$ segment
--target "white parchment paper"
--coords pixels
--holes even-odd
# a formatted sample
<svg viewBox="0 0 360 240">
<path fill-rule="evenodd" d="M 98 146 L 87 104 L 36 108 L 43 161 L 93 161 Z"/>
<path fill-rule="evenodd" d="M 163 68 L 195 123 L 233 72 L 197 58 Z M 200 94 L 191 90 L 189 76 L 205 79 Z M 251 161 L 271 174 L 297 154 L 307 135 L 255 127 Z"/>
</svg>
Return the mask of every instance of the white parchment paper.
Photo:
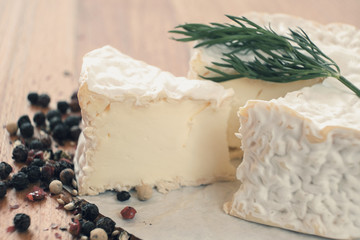
<svg viewBox="0 0 360 240">
<path fill-rule="evenodd" d="M 95 196 L 87 196 L 83 198 L 90 202 L 95 203 L 99 208 L 101 213 L 113 219 L 117 225 L 123 228 L 136 236 L 145 240 L 161 240 L 170 239 L 175 240 L 179 239 L 183 240 L 216 239 L 266 240 L 306 240 L 325 239 L 318 237 L 312 236 L 250 222 L 233 217 L 225 214 L 222 208 L 224 202 L 230 200 L 233 194 L 239 187 L 239 182 L 224 182 L 198 187 L 186 187 L 164 194 L 159 193 L 155 190 L 153 196 L 150 200 L 144 202 L 137 200 L 135 192 L 131 192 L 132 196 L 128 201 L 120 202 L 116 200 L 116 194 L 113 192 L 108 192 Z M 126 206 L 133 206 L 137 211 L 135 218 L 131 220 L 123 220 L 119 212 Z"/>
</svg>

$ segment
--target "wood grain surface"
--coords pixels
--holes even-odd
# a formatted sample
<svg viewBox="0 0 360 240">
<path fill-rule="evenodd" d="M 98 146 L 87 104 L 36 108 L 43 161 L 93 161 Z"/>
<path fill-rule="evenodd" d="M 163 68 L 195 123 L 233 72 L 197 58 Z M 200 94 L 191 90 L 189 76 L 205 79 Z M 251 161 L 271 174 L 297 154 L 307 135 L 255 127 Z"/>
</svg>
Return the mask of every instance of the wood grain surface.
<svg viewBox="0 0 360 240">
<path fill-rule="evenodd" d="M 29 114 L 31 118 L 38 109 L 31 107 L 25 98 L 30 91 L 48 93 L 51 97 L 50 107 L 54 108 L 58 100 L 68 100 L 73 91 L 77 89 L 82 57 L 88 51 L 108 44 L 133 57 L 157 66 L 178 76 L 183 76 L 187 73 L 190 54 L 190 45 L 171 41 L 168 31 L 177 25 L 186 22 L 197 22 L 206 23 L 214 21 L 225 21 L 224 14 L 239 15 L 246 12 L 253 11 L 272 13 L 285 13 L 313 20 L 321 23 L 340 22 L 354 25 L 360 29 L 360 1 L 356 0 L 205 0 L 105 0 L 0 0 L 0 122 L 3 126 L 11 122 L 16 122 L 20 115 Z M 59 227 L 67 227 L 71 217 L 66 211 L 55 209 L 58 205 L 53 197 L 48 197 L 45 201 L 32 203 L 23 200 L 28 190 L 17 192 L 10 190 L 4 199 L 0 200 L 0 239 L 56 239 L 56 233 L 63 239 L 73 239 L 68 232 L 59 231 Z M 14 215 L 21 212 L 31 215 L 31 226 L 26 233 L 7 233 L 6 228 L 11 226 Z M 21 166 L 14 163 L 11 157 L 10 137 L 4 128 L 0 128 L 0 149 L 1 161 L 8 161 L 17 171 Z M 19 209 L 11 210 L 10 205 L 20 204 Z M 51 224 L 56 224 L 58 228 L 52 229 Z"/>
</svg>

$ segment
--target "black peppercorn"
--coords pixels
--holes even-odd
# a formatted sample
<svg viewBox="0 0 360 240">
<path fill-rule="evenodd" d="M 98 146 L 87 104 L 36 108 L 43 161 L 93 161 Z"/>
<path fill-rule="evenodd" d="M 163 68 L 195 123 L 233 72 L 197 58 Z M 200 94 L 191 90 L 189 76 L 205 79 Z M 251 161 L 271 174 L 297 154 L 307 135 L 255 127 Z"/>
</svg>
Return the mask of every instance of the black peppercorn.
<svg viewBox="0 0 360 240">
<path fill-rule="evenodd" d="M 70 132 L 71 140 L 76 141 L 77 141 L 82 131 L 80 127 L 78 126 L 73 126 L 70 128 Z"/>
<path fill-rule="evenodd" d="M 79 112 L 81 109 L 79 103 L 77 99 L 72 99 L 74 100 L 71 100 L 70 104 L 69 104 L 71 112 Z"/>
<path fill-rule="evenodd" d="M 18 172 L 12 176 L 11 183 L 13 187 L 17 190 L 22 190 L 27 188 L 29 183 L 29 181 L 26 174 L 22 172 Z"/>
<path fill-rule="evenodd" d="M 96 222 L 96 226 L 97 228 L 101 228 L 105 230 L 105 232 L 109 235 L 111 235 L 115 228 L 115 224 L 116 225 L 114 221 L 108 217 L 102 217 Z"/>
<path fill-rule="evenodd" d="M 81 121 L 81 117 L 79 116 L 75 116 L 71 115 L 73 116 L 69 116 L 65 119 L 64 123 L 70 127 L 74 126 L 79 125 L 80 121 Z"/>
<path fill-rule="evenodd" d="M 44 108 L 48 107 L 48 106 L 50 102 L 50 97 L 46 94 L 40 94 L 38 97 L 37 105 L 38 105 Z"/>
<path fill-rule="evenodd" d="M 84 234 L 84 235 L 89 237 L 90 236 L 90 232 L 94 229 L 95 229 L 96 226 L 95 225 L 92 221 L 82 221 L 81 226 L 81 233 Z"/>
<path fill-rule="evenodd" d="M 57 125 L 62 123 L 61 119 L 57 117 L 53 117 L 49 122 L 50 129 L 53 130 Z"/>
<path fill-rule="evenodd" d="M 57 161 L 61 159 L 62 157 L 63 151 L 61 150 L 57 150 L 54 154 L 54 160 Z"/>
<path fill-rule="evenodd" d="M 34 92 L 30 92 L 27 97 L 27 98 L 30 102 L 32 105 L 36 105 L 38 100 L 39 95 L 37 94 L 39 93 Z"/>
<path fill-rule="evenodd" d="M 65 114 L 67 111 L 69 107 L 69 104 L 65 101 L 59 101 L 57 104 L 57 109 L 63 114 Z"/>
<path fill-rule="evenodd" d="M 20 128 L 22 124 L 27 123 L 31 123 L 30 119 L 28 115 L 24 115 L 20 117 L 17 122 L 19 128 Z"/>
<path fill-rule="evenodd" d="M 4 162 L 0 162 L 0 179 L 6 179 L 13 170 L 11 166 L 8 163 Z"/>
<path fill-rule="evenodd" d="M 121 192 L 117 192 L 117 200 L 120 201 L 124 201 L 128 200 L 131 196 L 129 192 L 125 191 L 119 191 Z"/>
<path fill-rule="evenodd" d="M 43 149 L 43 145 L 41 141 L 38 139 L 34 139 L 30 141 L 29 147 L 30 149 L 39 150 Z"/>
<path fill-rule="evenodd" d="M 54 166 L 50 164 L 46 164 L 46 165 L 42 167 L 41 172 L 41 180 L 45 182 L 50 182 L 51 180 L 54 176 L 54 172 L 55 168 Z"/>
<path fill-rule="evenodd" d="M 77 91 L 73 92 L 73 94 L 71 96 L 71 100 L 78 100 L 78 91 Z"/>
<path fill-rule="evenodd" d="M 46 118 L 44 113 L 40 111 L 40 112 L 35 113 L 34 117 L 33 118 L 34 123 L 35 121 L 36 126 L 41 126 L 45 125 L 45 122 Z"/>
<path fill-rule="evenodd" d="M 24 162 L 26 161 L 28 156 L 28 152 L 27 148 L 23 145 L 22 144 L 17 146 L 13 149 L 12 156 L 12 158 L 17 162 Z"/>
<path fill-rule="evenodd" d="M 51 148 L 52 140 L 50 136 L 48 134 L 44 133 L 40 135 L 40 140 L 43 146 L 43 148 Z"/>
<path fill-rule="evenodd" d="M 41 167 L 45 165 L 45 161 L 44 161 L 40 158 L 34 158 L 34 160 L 32 161 L 30 165 L 32 165 L 36 166 Z"/>
<path fill-rule="evenodd" d="M 35 165 L 31 165 L 27 168 L 27 172 L 28 180 L 32 183 L 38 181 L 40 179 L 41 175 L 40 167 L 39 167 Z"/>
<path fill-rule="evenodd" d="M 47 114 L 46 115 L 47 120 L 50 120 L 55 117 L 61 118 L 61 114 L 59 110 L 49 110 Z"/>
<path fill-rule="evenodd" d="M 99 211 L 98 207 L 94 204 L 89 203 L 85 203 L 85 204 L 81 206 L 81 214 L 84 220 L 94 221 L 97 217 L 99 215 Z"/>
<path fill-rule="evenodd" d="M 6 183 L 2 182 L 0 182 L 0 199 L 4 197 L 6 195 L 7 189 Z"/>
<path fill-rule="evenodd" d="M 34 132 L 34 128 L 31 123 L 23 123 L 20 127 L 20 131 L 21 135 L 25 138 L 29 138 L 33 136 Z"/>
<path fill-rule="evenodd" d="M 16 214 L 13 220 L 13 221 L 15 228 L 16 229 L 20 232 L 24 232 L 25 231 L 29 228 L 31 221 L 29 216 L 25 214 L 21 213 L 17 213 L 19 214 Z"/>
<path fill-rule="evenodd" d="M 56 125 L 53 131 L 53 138 L 59 141 L 62 141 L 67 139 L 67 138 L 70 134 L 70 130 L 68 126 L 65 124 L 61 123 L 57 125 Z"/>
</svg>

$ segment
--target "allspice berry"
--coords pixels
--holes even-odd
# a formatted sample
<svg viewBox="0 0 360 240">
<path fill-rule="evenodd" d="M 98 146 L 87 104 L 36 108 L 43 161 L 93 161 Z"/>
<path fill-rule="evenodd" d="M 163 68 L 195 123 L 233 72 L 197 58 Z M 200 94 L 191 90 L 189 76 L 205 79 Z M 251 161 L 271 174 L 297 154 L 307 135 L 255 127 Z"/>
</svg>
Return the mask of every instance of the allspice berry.
<svg viewBox="0 0 360 240">
<path fill-rule="evenodd" d="M 144 201 L 150 199 L 152 197 L 152 193 L 153 191 L 152 186 L 143 183 L 142 185 L 139 185 L 135 187 L 137 194 L 138 199 L 142 201 Z"/>
</svg>

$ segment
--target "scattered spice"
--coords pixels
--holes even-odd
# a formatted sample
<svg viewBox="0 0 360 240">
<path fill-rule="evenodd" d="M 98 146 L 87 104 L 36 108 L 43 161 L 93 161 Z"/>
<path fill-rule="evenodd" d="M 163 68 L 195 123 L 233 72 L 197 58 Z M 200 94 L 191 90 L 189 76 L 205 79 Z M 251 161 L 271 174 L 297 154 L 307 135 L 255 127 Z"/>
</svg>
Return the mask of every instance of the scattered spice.
<svg viewBox="0 0 360 240">
<path fill-rule="evenodd" d="M 108 235 L 112 235 L 110 234 L 114 231 L 116 223 L 115 225 L 115 223 L 111 218 L 107 217 L 101 217 L 96 223 L 96 228 L 100 228 L 104 229 L 107 234 Z"/>
<path fill-rule="evenodd" d="M 17 123 L 9 123 L 6 125 L 6 129 L 11 136 L 12 136 L 16 135 L 18 128 L 18 127 Z"/>
<path fill-rule="evenodd" d="M 53 180 L 49 185 L 49 189 L 51 193 L 56 195 L 61 193 L 62 191 L 63 185 L 61 181 L 57 180 Z"/>
<path fill-rule="evenodd" d="M 90 236 L 90 232 L 95 229 L 96 225 L 91 221 L 82 221 L 81 228 L 81 233 L 88 237 Z"/>
<path fill-rule="evenodd" d="M 35 164 L 37 164 L 41 161 L 42 162 L 44 161 L 37 159 L 35 159 L 31 165 L 27 167 L 27 171 L 26 173 L 28 177 L 28 180 L 32 183 L 33 183 L 39 180 L 41 176 L 41 174 L 40 167 Z"/>
<path fill-rule="evenodd" d="M 82 216 L 85 220 L 94 221 L 99 214 L 99 210 L 97 206 L 94 204 L 88 203 L 86 203 L 81 206 L 81 212 Z"/>
<path fill-rule="evenodd" d="M 28 115 L 23 115 L 18 119 L 17 124 L 19 128 L 20 128 L 22 124 L 27 123 L 31 123 L 30 119 Z"/>
<path fill-rule="evenodd" d="M 60 175 L 60 179 L 62 183 L 67 185 L 71 185 L 72 181 L 75 176 L 74 172 L 71 168 L 67 168 L 61 171 L 59 177 Z"/>
<path fill-rule="evenodd" d="M 58 239 L 62 239 L 61 235 L 59 233 L 55 233 L 55 237 Z"/>
<path fill-rule="evenodd" d="M 121 201 L 125 201 L 128 200 L 131 196 L 129 192 L 125 191 L 119 191 L 121 192 L 117 192 L 117 200 L 123 202 Z"/>
<path fill-rule="evenodd" d="M 4 180 L 4 179 L 8 178 L 9 174 L 13 171 L 13 168 L 6 162 L 0 162 L 0 179 Z"/>
<path fill-rule="evenodd" d="M 36 113 L 35 114 L 33 118 L 34 123 L 35 121 L 36 126 L 41 126 L 45 125 L 45 122 L 46 118 L 44 113 L 40 111 Z"/>
<path fill-rule="evenodd" d="M 37 105 L 38 105 L 44 108 L 47 108 L 49 104 L 51 99 L 50 99 L 49 95 L 48 95 L 44 93 L 45 94 L 40 94 L 38 97 Z"/>
<path fill-rule="evenodd" d="M 4 182 L 0 182 L 0 199 L 4 197 L 5 197 L 7 191 L 7 187 L 5 183 Z"/>
<path fill-rule="evenodd" d="M 22 172 L 18 172 L 12 176 L 11 183 L 14 188 L 19 191 L 27 188 L 29 184 L 29 181 L 26 174 Z"/>
<path fill-rule="evenodd" d="M 80 234 L 81 226 L 81 225 L 78 219 L 72 219 L 72 222 L 68 224 L 70 225 L 69 229 L 69 232 L 74 236 L 78 236 Z"/>
<path fill-rule="evenodd" d="M 20 205 L 16 203 L 17 204 L 14 204 L 9 206 L 10 210 L 14 210 L 19 208 L 20 206 Z"/>
<path fill-rule="evenodd" d="M 26 147 L 22 144 L 18 145 L 13 149 L 12 155 L 12 158 L 17 162 L 25 162 L 27 160 L 28 156 L 28 151 Z"/>
<path fill-rule="evenodd" d="M 27 97 L 27 98 L 30 102 L 32 105 L 36 105 L 39 97 L 38 93 L 34 92 L 30 92 Z"/>
<path fill-rule="evenodd" d="M 108 235 L 105 231 L 104 229 L 100 228 L 96 228 L 90 232 L 90 240 L 106 240 L 108 239 Z"/>
<path fill-rule="evenodd" d="M 126 207 L 120 212 L 124 220 L 125 219 L 132 219 L 136 216 L 134 215 L 138 212 L 132 207 L 128 206 Z"/>
<path fill-rule="evenodd" d="M 16 230 L 20 231 L 18 232 L 23 232 L 27 230 L 29 227 L 31 222 L 30 218 L 27 214 L 21 213 L 17 213 L 19 214 L 16 214 L 13 220 L 14 225 Z"/>
<path fill-rule="evenodd" d="M 15 226 L 9 226 L 6 231 L 6 232 L 10 233 L 15 232 L 16 229 Z"/>
<path fill-rule="evenodd" d="M 33 189 L 34 190 L 26 195 L 26 199 L 30 201 L 38 201 L 44 199 L 46 196 L 46 194 L 44 190 L 43 189 L 36 186 L 34 186 Z"/>
<path fill-rule="evenodd" d="M 21 135 L 25 138 L 31 138 L 33 136 L 34 132 L 34 128 L 31 123 L 25 122 L 27 123 L 23 123 L 20 127 L 20 131 Z"/>
<path fill-rule="evenodd" d="M 50 226 L 51 229 L 57 229 L 58 227 L 58 225 L 54 223 L 53 222 Z"/>
<path fill-rule="evenodd" d="M 143 184 L 135 187 L 137 194 L 137 198 L 142 201 L 145 201 L 151 198 L 152 197 L 153 187 L 147 184 Z"/>
<path fill-rule="evenodd" d="M 69 104 L 65 101 L 59 101 L 57 104 L 57 108 L 62 114 L 66 114 L 66 113 L 69 108 Z"/>
</svg>

